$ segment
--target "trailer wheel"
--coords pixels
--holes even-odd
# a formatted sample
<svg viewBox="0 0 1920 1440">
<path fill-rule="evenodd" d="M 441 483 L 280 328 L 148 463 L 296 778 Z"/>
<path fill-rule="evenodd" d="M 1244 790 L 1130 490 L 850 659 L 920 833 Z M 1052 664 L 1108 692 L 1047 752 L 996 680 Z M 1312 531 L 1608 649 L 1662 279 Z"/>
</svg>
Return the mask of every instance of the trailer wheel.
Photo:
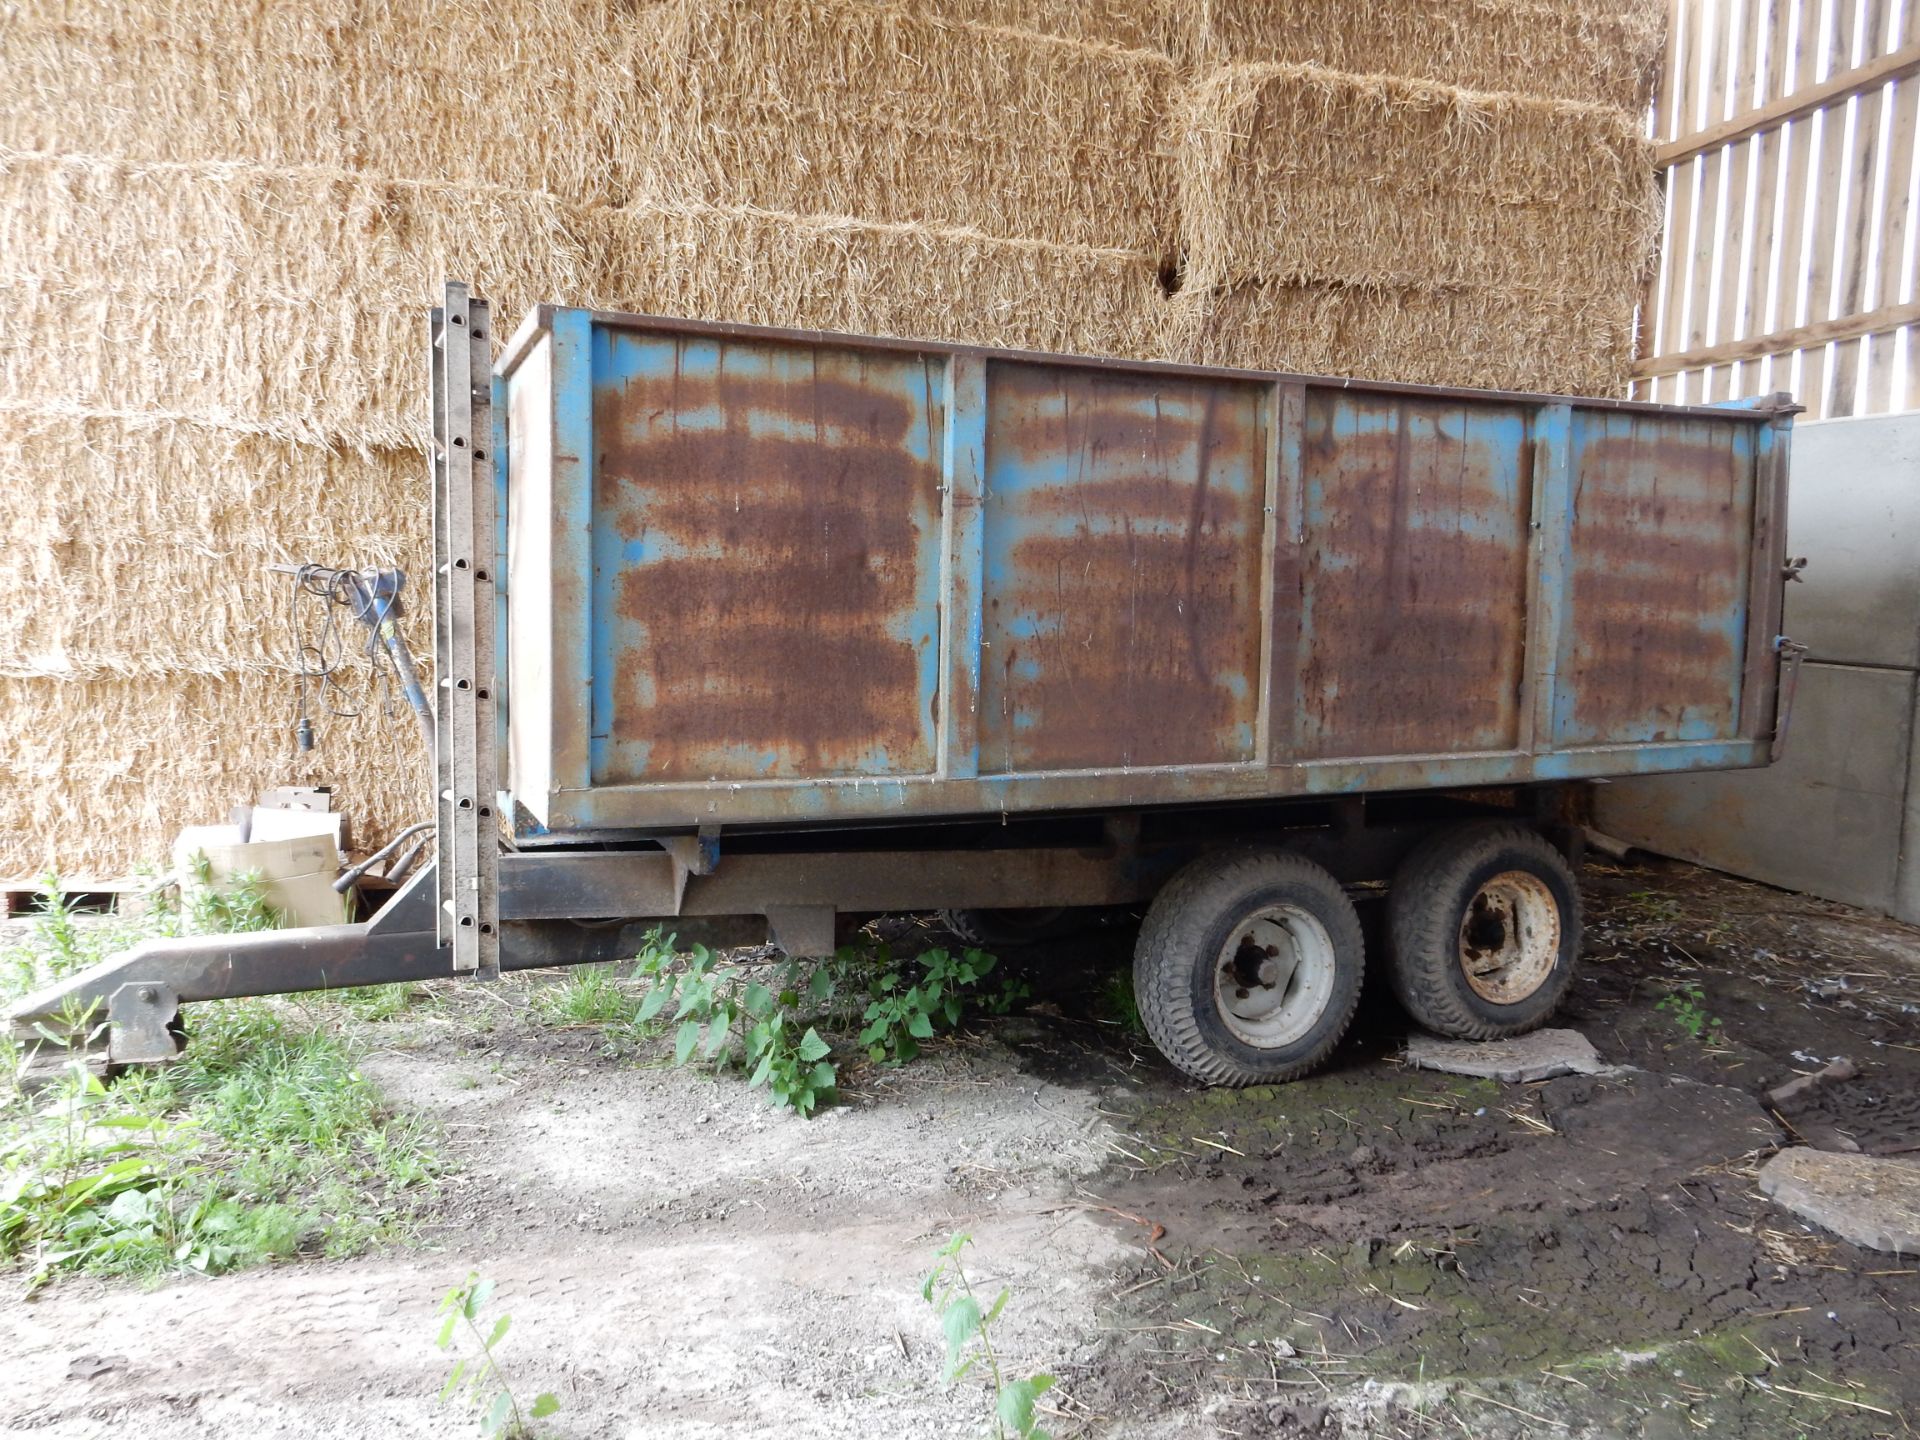
<svg viewBox="0 0 1920 1440">
<path fill-rule="evenodd" d="M 1516 1035 L 1541 1026 L 1553 1014 L 1570 983 L 1581 943 L 1581 906 L 1576 879 L 1565 859 L 1540 833 L 1519 824 L 1489 820 L 1448 828 L 1424 840 L 1401 865 L 1388 894 L 1389 979 L 1400 1002 L 1416 1022 L 1441 1036 L 1480 1040 Z"/>
<path fill-rule="evenodd" d="M 990 950 L 1027 946 L 1065 937 L 1084 927 L 1082 916 L 1069 906 L 1032 909 L 968 909 L 939 911 L 941 925 L 967 945 Z"/>
<path fill-rule="evenodd" d="M 1293 1079 L 1323 1063 L 1347 1030 L 1360 997 L 1365 947 L 1354 907 L 1329 871 L 1302 857 L 1264 849 L 1203 856 L 1182 869 L 1162 888 L 1146 915 L 1135 953 L 1134 980 L 1139 1012 L 1156 1047 L 1182 1072 L 1207 1084 L 1236 1086 Z"/>
</svg>

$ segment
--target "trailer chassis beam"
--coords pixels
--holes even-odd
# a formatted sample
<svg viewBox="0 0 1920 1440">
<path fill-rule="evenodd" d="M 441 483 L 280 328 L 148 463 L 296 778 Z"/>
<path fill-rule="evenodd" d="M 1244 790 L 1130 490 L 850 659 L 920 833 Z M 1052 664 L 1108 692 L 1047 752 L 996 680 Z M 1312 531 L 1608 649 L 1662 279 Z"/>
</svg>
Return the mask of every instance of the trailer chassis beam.
<svg viewBox="0 0 1920 1440">
<path fill-rule="evenodd" d="M 498 857 L 498 966 L 504 971 L 615 961 L 635 956 L 656 927 L 686 943 L 753 944 L 769 939 L 793 955 L 828 953 L 842 918 L 939 909 L 1122 906 L 1147 902 L 1172 872 L 1205 850 L 1257 841 L 1277 845 L 1318 860 L 1349 885 L 1384 880 L 1431 826 L 1425 822 L 1373 825 L 1357 820 L 1325 827 L 1240 832 L 1143 848 L 1123 835 L 1103 845 L 888 851 L 730 852 L 701 871 L 688 869 L 686 847 L 577 852 L 534 851 Z M 416 872 L 370 923 L 151 941 L 16 1002 L 9 1014 L 16 1039 L 45 1048 L 105 1024 L 104 1060 L 112 1064 L 165 1062 L 179 1049 L 178 1006 L 192 1002 L 449 978 L 462 974 L 439 935 L 441 882 L 436 861 Z"/>
</svg>

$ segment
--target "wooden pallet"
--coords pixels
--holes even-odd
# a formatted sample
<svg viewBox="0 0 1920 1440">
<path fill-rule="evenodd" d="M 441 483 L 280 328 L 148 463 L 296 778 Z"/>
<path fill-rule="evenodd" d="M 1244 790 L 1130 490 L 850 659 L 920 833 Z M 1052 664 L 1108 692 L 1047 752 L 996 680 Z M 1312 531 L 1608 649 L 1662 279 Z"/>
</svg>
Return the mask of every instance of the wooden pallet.
<svg viewBox="0 0 1920 1440">
<path fill-rule="evenodd" d="M 60 893 L 67 904 L 80 910 L 102 910 L 108 908 L 124 895 L 146 893 L 173 883 L 170 877 L 140 876 L 111 879 L 84 877 L 60 878 Z M 0 917 L 23 917 L 36 913 L 40 904 L 41 882 L 36 879 L 0 880 Z"/>
</svg>

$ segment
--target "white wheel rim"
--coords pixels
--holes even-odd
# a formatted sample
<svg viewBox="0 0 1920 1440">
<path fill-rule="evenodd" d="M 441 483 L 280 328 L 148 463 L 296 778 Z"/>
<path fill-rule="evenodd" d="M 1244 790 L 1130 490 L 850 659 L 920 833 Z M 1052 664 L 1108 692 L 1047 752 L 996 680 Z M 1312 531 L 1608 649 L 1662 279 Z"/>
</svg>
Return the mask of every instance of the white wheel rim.
<svg viewBox="0 0 1920 1440">
<path fill-rule="evenodd" d="M 1229 1031 L 1241 1042 L 1259 1049 L 1279 1048 L 1293 1043 L 1309 1033 L 1327 1009 L 1333 991 L 1337 967 L 1334 942 L 1325 925 L 1306 910 L 1290 905 L 1264 910 L 1242 923 L 1227 940 L 1213 964 L 1215 1005 Z"/>
<path fill-rule="evenodd" d="M 1496 1004 L 1509 1005 L 1529 999 L 1549 978 L 1558 960 L 1562 937 L 1560 909 L 1549 887 L 1539 876 L 1516 869 L 1496 875 L 1483 884 L 1465 907 L 1458 930 L 1458 959 L 1468 984 L 1479 997 Z"/>
</svg>

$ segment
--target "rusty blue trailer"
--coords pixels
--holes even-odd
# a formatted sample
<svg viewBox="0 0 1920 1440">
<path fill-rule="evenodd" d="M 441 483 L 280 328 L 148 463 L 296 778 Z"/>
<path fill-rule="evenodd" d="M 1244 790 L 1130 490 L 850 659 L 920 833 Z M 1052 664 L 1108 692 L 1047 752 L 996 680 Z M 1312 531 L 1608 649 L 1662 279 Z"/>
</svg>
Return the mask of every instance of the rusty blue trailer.
<svg viewBox="0 0 1920 1440">
<path fill-rule="evenodd" d="M 495 357 L 487 304 L 453 283 L 430 324 L 435 442 L 435 855 L 362 925 L 153 942 L 15 1006 L 18 1035 L 88 1000 L 108 1006 L 110 1061 L 165 1058 L 181 1001 L 619 959 L 653 931 L 821 955 L 875 913 L 937 910 L 963 944 L 1039 942 L 1092 910 L 1140 912 L 1133 985 L 1148 1032 L 1173 1064 L 1208 1084 L 1286 1079 L 1326 1060 L 1353 1018 L 1365 969 L 1376 964 L 1417 1023 L 1462 1038 L 1512 1035 L 1545 1022 L 1570 983 L 1582 933 L 1569 780 L 1766 764 L 1783 734 L 1794 647 L 1780 635 L 1790 398 L 1686 408 L 1048 355 L 541 306 Z M 1385 887 L 1386 923 L 1370 948 L 1349 891 Z"/>
<path fill-rule="evenodd" d="M 1781 396 L 1733 407 L 1679 408 L 1039 355 L 540 307 L 505 348 L 497 382 L 506 435 L 510 790 L 546 831 L 864 821 L 1520 783 L 1764 764 L 1774 727 L 1785 461 L 1792 408 Z"/>
</svg>

